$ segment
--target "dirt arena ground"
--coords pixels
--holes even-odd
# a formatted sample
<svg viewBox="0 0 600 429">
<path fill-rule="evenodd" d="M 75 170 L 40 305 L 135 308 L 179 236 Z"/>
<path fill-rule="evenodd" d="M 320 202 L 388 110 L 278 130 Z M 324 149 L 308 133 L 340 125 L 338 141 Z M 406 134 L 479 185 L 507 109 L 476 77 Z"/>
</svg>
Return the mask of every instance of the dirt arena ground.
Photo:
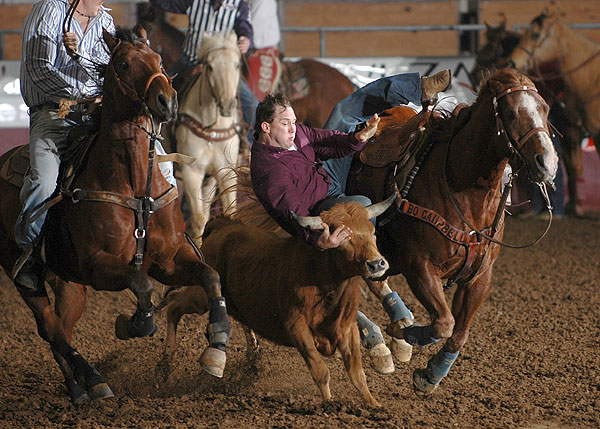
<svg viewBox="0 0 600 429">
<path fill-rule="evenodd" d="M 547 237 L 535 247 L 521 250 L 503 249 L 496 264 L 493 289 L 477 315 L 469 340 L 453 368 L 438 390 L 426 399 L 415 395 L 410 382 L 413 369 L 425 366 L 428 358 L 440 348 L 439 344 L 416 353 L 409 364 L 398 364 L 395 374 L 383 376 L 370 369 L 368 356 L 362 357 L 371 391 L 385 408 L 375 409 L 364 405 L 348 380 L 339 358 L 328 358 L 334 402 L 323 403 L 302 359 L 296 351 L 261 341 L 262 353 L 254 362 L 246 361 L 243 332 L 234 325 L 225 378 L 214 379 L 199 370 L 198 359 L 206 343 L 202 334 L 206 321 L 205 317 L 185 316 L 180 325 L 180 346 L 170 378 L 165 381 L 155 372 L 164 344 L 165 320 L 162 314 L 158 319 L 160 330 L 153 338 L 121 342 L 114 335 L 114 320 L 121 311 L 131 315 L 134 306 L 126 295 L 90 291 L 86 311 L 76 330 L 75 346 L 106 378 L 117 397 L 76 407 L 70 404 L 59 371 L 46 344 L 38 337 L 31 313 L 2 273 L 0 288 L 0 428 L 10 428 L 354 428 L 592 428 L 600 427 L 600 238 L 598 217 L 590 219 L 563 219 L 555 221 Z M 543 221 L 508 218 L 506 241 L 522 243 L 535 237 L 544 227 Z M 399 276 L 392 283 L 423 323 L 427 316 Z M 386 320 L 380 305 L 369 297 L 363 301 L 362 310 L 382 325 Z"/>
</svg>

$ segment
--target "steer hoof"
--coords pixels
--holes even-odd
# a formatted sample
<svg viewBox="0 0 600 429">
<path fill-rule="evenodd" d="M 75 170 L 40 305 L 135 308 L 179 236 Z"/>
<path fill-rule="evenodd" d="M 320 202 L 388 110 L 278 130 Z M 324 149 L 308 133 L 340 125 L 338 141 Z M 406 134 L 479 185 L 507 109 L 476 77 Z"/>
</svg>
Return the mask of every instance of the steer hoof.
<svg viewBox="0 0 600 429">
<path fill-rule="evenodd" d="M 371 358 L 371 364 L 374 369 L 378 372 L 382 374 L 390 374 L 394 372 L 395 368 L 390 350 L 388 348 L 384 343 L 380 343 L 375 346 L 369 350 L 369 354 Z"/>
<path fill-rule="evenodd" d="M 428 395 L 434 391 L 439 385 L 439 383 L 435 384 L 430 382 L 429 381 L 426 370 L 424 369 L 416 369 L 413 373 L 413 387 L 417 395 L 423 396 Z"/>
<path fill-rule="evenodd" d="M 392 338 L 390 342 L 390 347 L 391 352 L 396 360 L 400 362 L 410 362 L 412 355 L 412 346 L 403 339 Z"/>
<path fill-rule="evenodd" d="M 213 347 L 207 347 L 200 358 L 200 362 L 203 370 L 209 374 L 216 377 L 221 378 L 223 377 L 224 370 L 226 362 L 226 354 L 225 352 Z"/>
</svg>

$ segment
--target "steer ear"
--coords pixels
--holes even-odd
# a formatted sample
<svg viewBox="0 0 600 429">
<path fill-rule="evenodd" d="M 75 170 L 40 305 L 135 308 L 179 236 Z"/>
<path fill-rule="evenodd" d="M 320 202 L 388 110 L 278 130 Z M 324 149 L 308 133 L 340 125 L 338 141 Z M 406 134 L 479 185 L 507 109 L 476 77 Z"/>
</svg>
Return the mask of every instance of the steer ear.
<svg viewBox="0 0 600 429">
<path fill-rule="evenodd" d="M 305 228 L 307 227 L 311 229 L 323 229 L 322 223 L 323 222 L 320 216 L 299 216 L 291 210 L 291 216 L 301 227 Z"/>
<path fill-rule="evenodd" d="M 389 197 L 383 201 L 366 207 L 368 214 L 369 219 L 375 218 L 385 212 L 392 204 L 396 200 L 397 192 L 395 192 Z"/>
</svg>

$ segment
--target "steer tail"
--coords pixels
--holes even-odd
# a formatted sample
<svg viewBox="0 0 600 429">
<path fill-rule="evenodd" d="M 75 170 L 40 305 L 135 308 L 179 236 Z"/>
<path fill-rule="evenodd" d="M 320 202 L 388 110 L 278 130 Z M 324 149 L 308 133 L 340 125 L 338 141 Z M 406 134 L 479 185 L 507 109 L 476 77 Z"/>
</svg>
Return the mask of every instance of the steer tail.
<svg viewBox="0 0 600 429">
<path fill-rule="evenodd" d="M 168 295 L 172 292 L 181 288 L 181 286 L 168 286 L 168 287 L 163 285 L 162 288 L 162 293 L 159 297 L 159 302 L 155 306 L 155 313 L 159 313 L 167 306 L 168 302 Z M 155 292 L 157 289 L 159 288 L 155 288 Z"/>
</svg>

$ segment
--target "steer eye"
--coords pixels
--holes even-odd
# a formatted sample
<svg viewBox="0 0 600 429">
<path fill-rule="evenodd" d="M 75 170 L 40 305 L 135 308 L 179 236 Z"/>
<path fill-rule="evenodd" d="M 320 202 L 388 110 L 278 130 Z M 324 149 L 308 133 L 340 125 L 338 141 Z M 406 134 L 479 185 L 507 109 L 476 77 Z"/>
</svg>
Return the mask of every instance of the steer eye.
<svg viewBox="0 0 600 429">
<path fill-rule="evenodd" d="M 531 35 L 531 39 L 534 40 L 538 40 L 540 37 L 540 33 L 538 32 L 533 32 Z"/>
<path fill-rule="evenodd" d="M 129 69 L 129 64 L 126 62 L 122 62 L 118 64 L 122 71 L 123 70 L 125 71 Z"/>
</svg>

